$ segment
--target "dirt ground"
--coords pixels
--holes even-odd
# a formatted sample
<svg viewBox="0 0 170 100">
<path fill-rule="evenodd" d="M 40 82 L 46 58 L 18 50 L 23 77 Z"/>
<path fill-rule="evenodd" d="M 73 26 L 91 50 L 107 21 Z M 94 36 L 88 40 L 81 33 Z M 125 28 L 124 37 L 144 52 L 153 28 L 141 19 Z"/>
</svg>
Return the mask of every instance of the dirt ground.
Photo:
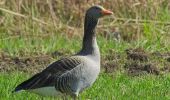
<svg viewBox="0 0 170 100">
<path fill-rule="evenodd" d="M 151 74 L 158 75 L 164 73 L 170 72 L 170 52 L 163 53 L 157 52 L 152 53 L 148 52 L 141 48 L 138 48 L 134 49 L 130 48 L 126 50 L 125 51 L 125 52 L 121 54 L 114 52 L 114 50 L 109 50 L 108 55 L 102 55 L 101 65 L 104 70 L 105 73 L 111 73 L 117 70 L 124 70 L 128 75 L 135 76 L 146 74 Z M 39 55 L 28 57 L 16 57 L 10 56 L 4 53 L 1 53 L 0 56 L 0 72 L 7 72 L 16 71 L 14 70 L 32 73 L 35 73 L 40 71 L 47 67 L 48 65 L 54 61 L 58 60 L 57 59 L 62 57 L 64 53 L 60 53 L 56 51 L 52 53 L 44 55 Z"/>
<path fill-rule="evenodd" d="M 41 70 L 47 66 L 52 60 L 49 56 L 37 57 L 30 57 L 32 58 L 28 57 L 27 58 L 25 57 L 26 58 L 13 57 L 5 56 L 5 57 L 0 59 L 0 71 L 3 72 L 9 72 L 17 70 L 19 71 L 28 72 L 36 72 Z"/>
</svg>

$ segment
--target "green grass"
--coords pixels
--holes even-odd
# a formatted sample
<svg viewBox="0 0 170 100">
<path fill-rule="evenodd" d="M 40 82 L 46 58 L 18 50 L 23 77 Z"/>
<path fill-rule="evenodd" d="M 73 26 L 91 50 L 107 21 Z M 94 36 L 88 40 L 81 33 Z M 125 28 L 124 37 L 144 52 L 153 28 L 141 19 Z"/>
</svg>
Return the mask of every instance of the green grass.
<svg viewBox="0 0 170 100">
<path fill-rule="evenodd" d="M 66 37 L 61 36 L 56 34 L 57 35 L 50 36 L 45 38 L 39 37 L 21 37 L 4 40 L 0 40 L 0 50 L 4 51 L 11 55 L 15 56 L 18 55 L 20 56 L 21 51 L 22 53 L 24 52 L 28 54 L 33 55 L 30 53 L 42 53 L 44 54 L 52 52 L 58 50 L 60 51 L 61 49 L 65 51 L 71 53 L 69 54 L 74 53 L 81 49 L 82 39 L 78 38 L 72 38 L 70 39 Z M 163 51 L 165 52 L 170 50 L 170 46 L 167 45 L 169 44 L 165 42 L 163 37 L 159 37 L 152 39 L 143 39 L 136 41 L 129 42 L 123 41 L 122 41 L 119 43 L 113 40 L 114 39 L 107 40 L 104 38 L 100 36 L 98 36 L 98 42 L 101 52 L 101 54 L 107 54 L 108 50 L 112 49 L 116 52 L 124 52 L 125 49 L 130 48 L 136 48 L 140 47 L 145 49 L 146 50 L 151 52 L 158 51 Z"/>
<path fill-rule="evenodd" d="M 92 87 L 81 94 L 80 97 L 85 100 L 88 98 L 94 100 L 94 99 L 99 100 L 113 99 L 118 100 L 128 100 L 126 99 L 135 100 L 162 100 L 166 100 L 170 99 L 170 86 L 169 88 L 170 80 L 170 76 L 169 74 L 161 76 L 157 76 L 147 75 L 136 77 L 131 77 L 126 75 L 122 73 L 117 73 L 117 72 L 110 75 L 102 73 L 98 79 Z M 63 52 L 69 52 L 69 55 L 73 54 L 78 51 L 81 47 L 81 38 L 69 38 L 58 35 L 60 33 L 56 33 L 52 35 L 44 38 L 42 37 L 25 37 L 19 36 L 21 37 L 4 40 L 0 40 L 0 50 L 9 54 L 13 56 L 23 56 L 22 54 L 24 53 L 24 56 L 29 56 L 40 54 L 47 54 L 57 50 Z M 170 50 L 170 48 L 165 42 L 163 37 L 159 33 L 156 38 L 152 38 L 151 33 L 152 31 L 150 26 L 146 24 L 145 28 L 146 37 L 141 39 L 137 41 L 125 42 L 127 41 L 122 41 L 118 43 L 112 39 L 108 40 L 98 35 L 98 42 L 102 56 L 103 58 L 107 54 L 109 54 L 109 50 L 112 50 L 118 53 L 124 53 L 124 49 L 141 47 L 145 49 L 146 51 L 153 52 L 157 51 L 162 52 L 166 52 Z M 23 99 L 32 100 L 37 100 L 41 99 L 50 100 L 54 100 L 55 98 L 39 96 L 31 93 L 24 92 L 20 93 L 12 94 L 11 93 L 15 86 L 24 80 L 31 76 L 31 75 L 19 72 L 15 72 L 8 73 L 0 73 L 0 100 L 25 100 Z M 5 35 L 0 38 L 9 37 Z"/>
<path fill-rule="evenodd" d="M 139 100 L 165 100 L 169 100 L 170 98 L 170 86 L 169 88 L 170 80 L 170 75 L 156 76 L 150 75 L 135 77 L 130 77 L 124 74 L 118 72 L 113 74 L 108 74 L 102 73 L 92 87 L 84 91 L 80 96 L 83 100 L 89 99 L 98 100 L 107 100 L 105 99 L 112 100 Z M 13 73 L 1 73 L 0 80 L 1 85 L 0 90 L 0 99 L 3 100 L 26 100 L 24 99 L 31 100 L 40 100 L 38 99 L 52 100 L 56 99 L 56 98 L 46 97 L 42 97 L 32 93 L 26 92 L 14 93 L 13 95 L 11 92 L 17 84 L 18 84 L 29 77 L 30 75 L 25 73 L 17 72 Z M 62 99 L 60 98 L 58 98 L 58 99 Z"/>
<path fill-rule="evenodd" d="M 110 75 L 102 73 L 92 87 L 82 93 L 79 97 L 85 100 L 88 98 L 94 100 L 104 100 L 108 99 L 119 100 L 147 100 L 166 100 L 170 99 L 170 86 L 169 88 L 170 80 L 170 76 L 169 74 L 161 76 L 157 76 L 147 75 L 136 77 L 127 76 L 126 74 L 117 72 Z M 43 54 L 50 53 L 57 50 L 62 50 L 62 52 L 69 52 L 69 54 L 73 54 L 81 48 L 81 40 L 83 39 L 77 38 L 73 38 L 69 39 L 66 37 L 64 37 L 56 34 L 45 38 L 39 37 L 22 37 L 6 40 L 0 40 L 0 46 L 1 50 L 13 56 L 22 56 L 23 51 L 25 56 L 29 55 L 30 56 L 38 53 Z M 118 53 L 124 53 L 124 50 L 128 48 L 134 48 L 141 47 L 150 52 L 158 51 L 163 52 L 169 51 L 170 47 L 164 43 L 163 38 L 156 38 L 152 39 L 151 38 L 146 31 L 148 37 L 137 41 L 129 42 L 122 41 L 118 43 L 111 39 L 107 40 L 99 35 L 98 38 L 98 42 L 102 56 L 103 58 L 111 49 Z M 12 94 L 11 92 L 17 84 L 30 77 L 31 75 L 24 73 L 14 71 L 10 73 L 0 73 L 0 84 L 1 82 L 0 91 L 0 100 L 26 100 L 24 99 L 31 100 L 40 100 L 38 99 L 53 100 L 57 98 L 38 96 L 38 95 L 26 92 Z M 145 30 L 149 32 L 151 31 Z"/>
<path fill-rule="evenodd" d="M 82 38 L 76 37 L 68 38 L 65 34 L 69 35 L 69 31 L 67 26 L 71 26 L 73 29 L 72 31 L 83 26 L 82 21 L 86 7 L 95 2 L 88 3 L 84 6 L 85 2 L 80 2 L 78 5 L 77 2 L 70 2 L 72 6 L 63 5 L 66 3 L 58 1 L 53 2 L 54 11 L 57 18 L 57 20 L 53 20 L 50 9 L 49 8 L 47 2 L 41 1 L 24 1 L 20 4 L 13 0 L 9 0 L 8 3 L 1 4 L 3 8 L 26 15 L 37 18 L 50 24 L 51 25 L 44 25 L 38 22 L 34 21 L 30 18 L 26 19 L 18 16 L 15 16 L 6 12 L 0 11 L 0 22 L 2 17 L 4 19 L 3 23 L 0 23 L 0 52 L 7 54 L 11 56 L 19 56 L 30 57 L 39 55 L 44 54 L 50 54 L 55 51 L 61 52 L 65 54 L 71 55 L 77 52 L 81 47 L 81 43 Z M 98 45 L 99 45 L 102 57 L 103 59 L 107 55 L 111 55 L 110 50 L 118 54 L 125 54 L 125 50 L 129 48 L 136 48 L 140 47 L 150 53 L 157 51 L 161 53 L 170 51 L 169 32 L 169 25 L 164 24 L 146 23 L 140 23 L 136 22 L 132 23 L 127 21 L 118 21 L 114 23 L 112 22 L 113 18 L 107 19 L 102 21 L 100 24 L 103 23 L 107 25 L 114 24 L 106 28 L 101 28 L 104 30 L 97 30 Z M 81 94 L 80 97 L 84 100 L 88 98 L 94 100 L 104 100 L 108 99 L 117 100 L 170 100 L 170 74 L 158 75 L 159 76 L 149 75 L 145 75 L 136 77 L 132 77 L 120 72 L 115 72 L 111 74 L 101 73 L 99 77 L 93 86 Z M 165 22 L 169 22 L 170 18 L 168 0 L 141 0 L 139 3 L 135 1 L 131 2 L 121 2 L 118 0 L 112 0 L 108 1 L 98 1 L 106 7 L 111 7 L 114 13 L 114 16 L 118 18 L 126 18 L 133 19 L 137 18 L 143 20 L 155 20 Z M 31 74 L 14 71 L 10 73 L 6 72 L 0 72 L 0 100 L 38 100 L 42 99 L 49 100 L 53 100 L 56 98 L 38 96 L 34 94 L 25 92 L 12 94 L 11 93 L 15 86 L 24 80 L 32 76 Z M 110 31 L 117 25 L 121 30 L 122 34 L 120 35 L 123 37 L 129 36 L 130 41 L 126 41 L 122 40 L 120 43 L 116 42 L 113 38 L 108 39 L 108 40 L 100 35 L 106 31 Z M 126 56 L 119 61 L 120 68 L 124 66 Z M 0 69 L 3 65 L 3 60 L 2 63 L 0 61 Z M 56 21 L 57 27 L 53 25 Z M 137 27 L 139 27 L 139 34 L 137 31 Z M 75 31 L 76 34 L 79 34 L 79 31 Z M 158 63 L 161 64 L 161 62 L 158 58 Z M 3 0 L 6 2 L 8 0 Z M 134 40 L 130 40 L 134 38 Z M 0 56 L 1 59 L 1 53 Z"/>
</svg>

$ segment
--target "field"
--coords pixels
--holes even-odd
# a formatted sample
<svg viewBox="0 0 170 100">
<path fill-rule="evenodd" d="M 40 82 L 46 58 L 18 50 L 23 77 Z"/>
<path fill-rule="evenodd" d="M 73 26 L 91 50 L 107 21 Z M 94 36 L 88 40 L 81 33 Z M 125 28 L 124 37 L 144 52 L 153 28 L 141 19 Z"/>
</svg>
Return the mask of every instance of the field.
<svg viewBox="0 0 170 100">
<path fill-rule="evenodd" d="M 97 80 L 93 86 L 82 93 L 79 98 L 83 100 L 89 99 L 94 100 L 161 100 L 170 100 L 170 27 L 170 4 L 169 0 L 141 0 L 125 2 L 124 0 L 110 0 L 106 1 L 90 0 L 85 1 L 73 0 L 68 1 L 46 0 L 48 1 L 42 0 L 7 0 L 2 0 L 0 3 L 0 100 L 41 100 L 51 100 L 62 99 L 62 97 L 55 98 L 51 97 L 44 97 L 27 92 L 13 93 L 12 92 L 16 85 L 32 76 L 34 74 L 41 71 L 54 61 L 60 58 L 69 56 L 80 50 L 82 43 L 81 43 L 83 35 L 83 22 L 85 10 L 94 4 L 98 4 L 103 6 L 108 9 L 110 9 L 115 13 L 112 16 L 101 19 L 97 28 L 97 39 L 101 54 L 101 72 Z M 116 38 L 115 33 L 119 33 L 120 38 Z"/>
</svg>

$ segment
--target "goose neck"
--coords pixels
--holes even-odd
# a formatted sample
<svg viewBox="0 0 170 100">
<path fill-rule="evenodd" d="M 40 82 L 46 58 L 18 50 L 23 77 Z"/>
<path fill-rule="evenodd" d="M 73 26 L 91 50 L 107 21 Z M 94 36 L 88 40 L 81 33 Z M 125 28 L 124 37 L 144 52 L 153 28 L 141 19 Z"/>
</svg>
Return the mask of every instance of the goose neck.
<svg viewBox="0 0 170 100">
<path fill-rule="evenodd" d="M 95 29 L 98 22 L 98 19 L 93 18 L 88 16 L 86 16 L 85 19 L 84 30 L 83 45 L 81 52 L 82 54 L 87 55 L 100 55 L 99 50 L 96 39 Z"/>
</svg>

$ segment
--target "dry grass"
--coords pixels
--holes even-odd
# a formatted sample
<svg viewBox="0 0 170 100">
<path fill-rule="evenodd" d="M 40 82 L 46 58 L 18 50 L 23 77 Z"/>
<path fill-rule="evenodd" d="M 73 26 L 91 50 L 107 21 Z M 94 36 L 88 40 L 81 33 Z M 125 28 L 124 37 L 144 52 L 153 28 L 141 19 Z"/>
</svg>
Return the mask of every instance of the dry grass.
<svg viewBox="0 0 170 100">
<path fill-rule="evenodd" d="M 102 5 L 106 8 L 110 9 L 114 12 L 114 16 L 113 16 L 107 20 L 103 21 L 107 28 L 102 31 L 108 30 L 112 31 L 115 27 L 119 27 L 123 34 L 123 38 L 126 40 L 137 39 L 142 37 L 145 24 L 142 23 L 151 23 L 157 31 L 153 33 L 159 32 L 163 32 L 168 33 L 169 22 L 167 22 L 170 18 L 167 14 L 170 8 L 170 4 L 169 0 L 128 0 L 128 2 L 124 0 L 109 0 L 105 1 L 91 0 L 86 0 L 82 1 L 78 0 L 69 0 L 64 1 L 52 0 L 2 0 L 0 3 L 0 7 L 15 13 L 10 13 L 1 9 L 0 14 L 2 20 L 0 20 L 1 24 L 0 25 L 9 28 L 4 29 L 5 33 L 11 34 L 15 34 L 22 33 L 22 35 L 28 34 L 53 33 L 66 31 L 64 33 L 68 34 L 71 36 L 81 32 L 79 32 L 78 28 L 82 28 L 83 21 L 84 15 L 85 10 L 92 5 Z M 158 24 L 165 25 L 165 26 L 160 28 Z M 110 24 L 106 23 L 109 21 L 113 22 Z M 127 34 L 125 33 L 134 33 L 132 34 Z M 104 27 L 103 25 L 99 27 Z"/>
<path fill-rule="evenodd" d="M 112 36 L 113 32 L 117 31 L 117 29 L 120 34 L 122 39 L 121 40 L 132 43 L 135 42 L 139 42 L 138 46 L 149 48 L 154 48 L 152 47 L 148 47 L 156 41 L 158 44 L 158 46 L 164 46 L 165 48 L 170 44 L 168 41 L 170 38 L 170 17 L 169 12 L 170 8 L 170 4 L 169 0 L 128 0 L 128 2 L 124 0 L 106 0 L 108 1 L 103 0 L 97 1 L 99 0 L 86 0 L 82 1 L 78 0 L 66 0 L 64 1 L 52 0 L 2 0 L 0 2 L 0 41 L 2 45 L 6 42 L 6 47 L 0 45 L 3 48 L 9 48 L 13 49 L 12 47 L 8 47 L 8 40 L 14 41 L 15 39 L 19 41 L 24 38 L 24 41 L 26 41 L 32 45 L 30 41 L 39 40 L 48 40 L 48 38 L 52 39 L 52 37 L 58 37 L 55 35 L 61 35 L 69 39 L 72 38 L 76 39 L 81 37 L 83 33 L 83 21 L 86 9 L 93 5 L 101 5 L 108 9 L 111 9 L 114 13 L 114 15 L 108 18 L 101 19 L 97 30 L 99 34 L 104 36 L 107 40 L 112 39 L 113 40 Z M 55 40 L 53 39 L 50 45 Z M 40 47 L 34 46 L 38 49 Z M 17 44 L 15 48 L 18 48 Z M 142 40 L 142 42 L 139 41 Z"/>
</svg>

